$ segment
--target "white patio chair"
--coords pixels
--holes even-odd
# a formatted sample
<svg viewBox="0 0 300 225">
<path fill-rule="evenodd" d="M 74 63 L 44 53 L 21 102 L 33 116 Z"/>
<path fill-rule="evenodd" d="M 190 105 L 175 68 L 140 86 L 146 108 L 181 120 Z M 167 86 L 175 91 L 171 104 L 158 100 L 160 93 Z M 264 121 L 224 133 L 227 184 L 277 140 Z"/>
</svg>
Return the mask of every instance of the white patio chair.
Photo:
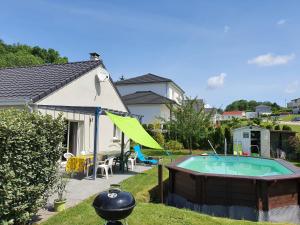
<svg viewBox="0 0 300 225">
<path fill-rule="evenodd" d="M 282 152 L 281 150 L 280 159 L 284 159 L 285 161 L 286 158 L 286 154 L 283 150 Z"/>
<path fill-rule="evenodd" d="M 105 172 L 106 179 L 108 179 L 109 170 L 111 171 L 111 175 L 113 175 L 113 171 L 112 169 L 114 158 L 115 157 L 111 157 L 109 158 L 104 161 L 100 162 L 100 165 L 99 163 L 98 168 L 101 168 L 101 173 L 103 176 L 103 169 Z"/>
<path fill-rule="evenodd" d="M 61 158 L 59 161 L 61 169 L 62 168 L 66 168 L 67 163 L 68 159 L 74 156 L 72 153 L 64 153 L 64 155 L 63 155 L 66 160 L 66 161 L 61 160 Z"/>
<path fill-rule="evenodd" d="M 133 157 L 129 157 L 128 160 L 129 162 L 130 160 L 131 166 L 131 170 L 134 170 L 134 165 L 136 165 L 137 153 L 136 154 L 135 152 Z"/>
<path fill-rule="evenodd" d="M 63 154 L 65 155 L 63 155 L 66 160 L 68 161 L 69 157 L 70 158 L 75 156 L 71 153 L 69 152 L 65 153 Z"/>
</svg>

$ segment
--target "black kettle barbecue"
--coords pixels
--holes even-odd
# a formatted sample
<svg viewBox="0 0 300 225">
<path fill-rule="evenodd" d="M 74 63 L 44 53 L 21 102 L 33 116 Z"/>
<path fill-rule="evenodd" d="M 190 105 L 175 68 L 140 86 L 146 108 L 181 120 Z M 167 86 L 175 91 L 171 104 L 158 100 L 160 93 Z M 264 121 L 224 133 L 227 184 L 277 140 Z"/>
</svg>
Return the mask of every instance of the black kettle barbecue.
<svg viewBox="0 0 300 225">
<path fill-rule="evenodd" d="M 119 185 L 111 185 L 110 189 L 107 191 L 102 192 L 98 195 L 96 197 L 94 200 L 93 205 L 97 214 L 102 218 L 107 221 L 105 225 L 120 225 L 124 224 L 120 221 L 125 219 L 125 224 L 127 224 L 126 219 L 132 212 L 136 204 L 133 196 L 131 193 L 122 191 Z"/>
</svg>

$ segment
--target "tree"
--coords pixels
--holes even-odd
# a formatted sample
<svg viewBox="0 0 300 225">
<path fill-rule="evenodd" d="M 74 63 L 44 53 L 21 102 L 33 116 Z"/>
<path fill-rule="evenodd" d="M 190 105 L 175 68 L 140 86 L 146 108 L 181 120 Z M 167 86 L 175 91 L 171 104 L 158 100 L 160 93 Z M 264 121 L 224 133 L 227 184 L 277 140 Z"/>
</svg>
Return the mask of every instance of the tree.
<svg viewBox="0 0 300 225">
<path fill-rule="evenodd" d="M 242 100 L 237 100 L 228 105 L 225 110 L 228 111 L 240 110 L 245 111 L 255 111 L 255 107 L 259 105 L 264 105 L 271 106 L 272 110 L 273 111 L 277 111 L 281 109 L 281 107 L 276 103 L 275 102 L 273 103 L 269 101 L 258 102 L 254 100 L 251 100 L 249 101 L 241 99 Z"/>
<path fill-rule="evenodd" d="M 200 110 L 196 110 L 197 98 L 192 99 L 187 97 L 186 96 L 181 105 L 175 107 L 169 106 L 171 109 L 171 121 L 165 121 L 169 130 L 169 133 L 171 133 L 186 147 L 190 150 L 190 153 L 192 153 L 193 146 L 193 142 L 201 137 L 206 137 L 208 133 L 208 128 L 211 127 L 211 113 L 205 113 L 204 105 L 198 109 Z"/>
<path fill-rule="evenodd" d="M 27 66 L 38 65 L 48 63 L 67 63 L 68 61 L 67 57 L 61 57 L 58 51 L 50 48 L 48 49 L 41 48 L 38 46 L 32 47 L 27 45 L 19 44 L 6 44 L 0 39 L 0 68 L 9 67 L 14 67 Z"/>
</svg>

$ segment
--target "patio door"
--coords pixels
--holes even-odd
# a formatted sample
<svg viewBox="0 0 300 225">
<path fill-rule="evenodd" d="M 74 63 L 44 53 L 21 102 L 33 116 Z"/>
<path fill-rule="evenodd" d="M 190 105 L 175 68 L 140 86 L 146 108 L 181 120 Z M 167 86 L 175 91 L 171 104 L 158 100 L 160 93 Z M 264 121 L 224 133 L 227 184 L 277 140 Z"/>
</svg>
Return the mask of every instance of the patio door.
<svg viewBox="0 0 300 225">
<path fill-rule="evenodd" d="M 69 122 L 68 137 L 69 141 L 68 142 L 68 152 L 69 152 L 75 155 L 77 154 L 78 144 L 78 122 Z"/>
<path fill-rule="evenodd" d="M 83 122 L 75 121 L 70 121 L 68 122 L 67 141 L 67 151 L 75 155 L 78 155 L 83 150 L 84 132 L 84 126 Z"/>
</svg>

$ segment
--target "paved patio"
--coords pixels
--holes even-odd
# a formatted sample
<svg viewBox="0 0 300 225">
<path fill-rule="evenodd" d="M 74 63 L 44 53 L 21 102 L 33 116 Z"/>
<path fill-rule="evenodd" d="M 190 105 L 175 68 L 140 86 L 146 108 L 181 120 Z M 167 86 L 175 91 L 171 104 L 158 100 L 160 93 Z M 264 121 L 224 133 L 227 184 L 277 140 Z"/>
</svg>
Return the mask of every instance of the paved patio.
<svg viewBox="0 0 300 225">
<path fill-rule="evenodd" d="M 91 196 L 108 189 L 111 184 L 117 184 L 126 179 L 137 174 L 145 171 L 152 168 L 151 166 L 147 166 L 137 165 L 133 171 L 129 170 L 128 172 L 122 173 L 116 173 L 112 176 L 107 179 L 100 177 L 94 180 L 88 178 L 78 179 L 70 179 L 70 181 L 67 185 L 67 191 L 66 195 L 67 201 L 66 207 L 68 208 L 74 206 L 84 200 Z M 54 195 L 49 198 L 48 203 L 45 209 L 41 209 L 38 213 L 35 222 L 38 223 L 42 222 L 46 220 L 57 213 L 53 211 L 53 201 L 58 196 Z"/>
</svg>

